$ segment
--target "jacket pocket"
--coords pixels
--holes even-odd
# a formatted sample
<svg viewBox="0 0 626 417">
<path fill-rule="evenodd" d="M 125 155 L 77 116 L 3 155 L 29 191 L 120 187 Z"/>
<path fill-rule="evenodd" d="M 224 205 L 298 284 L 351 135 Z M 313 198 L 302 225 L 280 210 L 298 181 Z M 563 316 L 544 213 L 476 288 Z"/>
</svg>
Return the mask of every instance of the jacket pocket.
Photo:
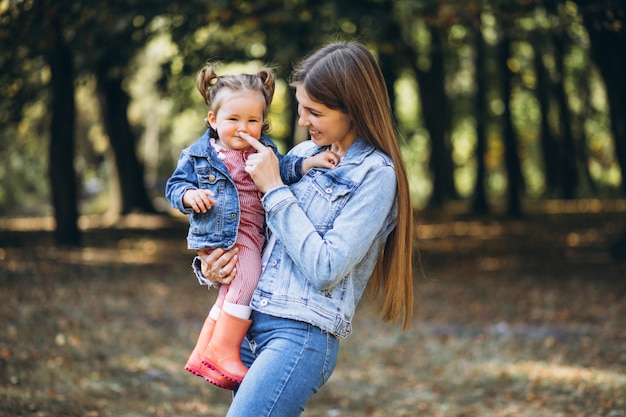
<svg viewBox="0 0 626 417">
<path fill-rule="evenodd" d="M 196 168 L 196 173 L 200 187 L 201 188 L 210 188 L 216 184 L 219 179 L 217 173 L 209 166 L 205 166 L 207 167 L 202 167 Z"/>
<path fill-rule="evenodd" d="M 356 184 L 343 182 L 340 179 L 327 174 L 316 177 L 313 181 L 315 191 L 307 205 L 307 215 L 318 231 L 323 235 L 328 229 L 332 228 L 335 219 L 341 211 L 349 199 L 352 192 L 356 187 Z"/>
</svg>

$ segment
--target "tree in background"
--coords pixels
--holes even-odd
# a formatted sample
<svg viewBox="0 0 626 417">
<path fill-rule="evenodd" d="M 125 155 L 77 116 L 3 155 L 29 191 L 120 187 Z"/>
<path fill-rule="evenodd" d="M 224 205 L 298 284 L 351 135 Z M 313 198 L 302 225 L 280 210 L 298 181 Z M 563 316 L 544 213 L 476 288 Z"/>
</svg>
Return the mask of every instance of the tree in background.
<svg viewBox="0 0 626 417">
<path fill-rule="evenodd" d="M 238 1 L 234 2 L 193 0 L 181 3 L 140 0 L 87 5 L 77 0 L 5 2 L 0 10 L 0 91 L 6 99 L 0 105 L 0 120 L 7 126 L 4 135 L 23 129 L 25 117 L 21 112 L 45 100 L 52 127 L 34 140 L 50 137 L 50 187 L 57 225 L 70 243 L 75 239 L 71 229 L 78 215 L 76 197 L 68 178 L 75 178 L 74 131 L 72 101 L 67 96 L 88 77 L 94 80 L 99 112 L 114 158 L 121 199 L 119 213 L 154 212 L 137 143 L 153 119 L 146 115 L 143 124 L 129 117 L 131 101 L 129 82 L 141 66 L 153 64 L 136 59 L 157 37 L 169 37 L 176 50 L 160 66 L 161 73 L 154 84 L 157 100 L 170 102 L 172 116 L 190 107 L 189 99 L 196 70 L 208 59 L 217 58 L 226 62 L 262 61 L 276 65 L 279 76 L 285 78 L 293 63 L 319 44 L 338 38 L 359 38 L 375 51 L 383 68 L 392 98 L 399 92 L 418 101 L 415 112 L 400 124 L 408 148 L 416 141 L 428 141 L 431 206 L 442 208 L 450 201 L 471 196 L 475 211 L 488 214 L 496 202 L 510 214 L 520 214 L 522 200 L 542 182 L 547 195 L 574 198 L 582 194 L 579 179 L 589 178 L 589 160 L 601 161 L 597 179 L 616 165 L 611 156 L 588 154 L 587 149 L 606 149 L 606 144 L 587 146 L 588 136 L 598 143 L 598 134 L 589 130 L 598 112 L 583 110 L 590 106 L 584 96 L 594 72 L 582 70 L 573 75 L 572 53 L 589 48 L 607 89 L 612 137 L 621 177 L 625 179 L 623 54 L 612 52 L 624 50 L 624 6 L 610 1 L 600 7 L 592 1 L 507 2 L 374 1 Z M 155 140 L 168 142 L 174 134 L 173 121 L 160 118 Z M 288 148 L 293 144 L 296 110 L 292 101 L 283 116 L 292 119 L 284 136 Z M 581 42 L 580 18 L 587 30 L 591 47 Z M 167 153 L 161 156 L 166 171 L 173 162 Z M 79 147 L 88 141 L 82 131 L 76 138 Z M 398 86 L 416 85 L 414 91 L 398 91 Z M 405 103 L 394 99 L 396 115 Z M 573 98 L 583 103 L 572 107 Z M 535 142 L 542 145 L 537 156 Z M 621 180 L 622 196 L 626 189 Z"/>
</svg>

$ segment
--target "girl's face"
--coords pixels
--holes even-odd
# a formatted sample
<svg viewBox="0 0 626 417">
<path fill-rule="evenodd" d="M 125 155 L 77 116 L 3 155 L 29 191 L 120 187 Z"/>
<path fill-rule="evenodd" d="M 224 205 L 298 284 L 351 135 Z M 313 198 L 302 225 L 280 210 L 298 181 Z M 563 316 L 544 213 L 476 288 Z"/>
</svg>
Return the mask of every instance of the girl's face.
<svg viewBox="0 0 626 417">
<path fill-rule="evenodd" d="M 265 108 L 265 102 L 263 96 L 259 93 L 248 91 L 226 91 L 227 96 L 222 98 L 222 102 L 217 112 L 209 111 L 208 116 L 208 120 L 211 127 L 217 131 L 220 145 L 228 149 L 235 150 L 242 150 L 248 148 L 249 144 L 243 139 L 238 136 L 238 132 L 242 131 L 257 139 L 261 136 L 264 121 L 263 116 Z"/>
<path fill-rule="evenodd" d="M 299 125 L 307 128 L 312 141 L 319 146 L 326 146 L 330 145 L 330 150 L 342 156 L 356 139 L 356 133 L 352 125 L 351 117 L 343 111 L 331 109 L 322 104 L 312 101 L 304 88 L 301 84 L 296 84 L 296 98 L 298 102 Z"/>
</svg>

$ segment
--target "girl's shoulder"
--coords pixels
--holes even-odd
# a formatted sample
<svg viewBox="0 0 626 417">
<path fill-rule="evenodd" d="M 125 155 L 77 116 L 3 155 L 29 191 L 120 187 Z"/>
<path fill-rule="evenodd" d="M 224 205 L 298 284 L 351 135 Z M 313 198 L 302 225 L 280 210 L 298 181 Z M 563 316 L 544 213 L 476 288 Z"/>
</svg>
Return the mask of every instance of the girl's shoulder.
<svg viewBox="0 0 626 417">
<path fill-rule="evenodd" d="M 277 146 L 275 142 L 268 136 L 264 134 L 262 134 L 259 140 L 263 145 L 268 146 L 275 150 L 277 150 Z"/>
<path fill-rule="evenodd" d="M 212 152 L 214 152 L 213 147 L 210 140 L 209 130 L 207 130 L 201 137 L 196 140 L 187 148 L 186 147 L 186 152 L 193 156 L 206 157 Z"/>
</svg>

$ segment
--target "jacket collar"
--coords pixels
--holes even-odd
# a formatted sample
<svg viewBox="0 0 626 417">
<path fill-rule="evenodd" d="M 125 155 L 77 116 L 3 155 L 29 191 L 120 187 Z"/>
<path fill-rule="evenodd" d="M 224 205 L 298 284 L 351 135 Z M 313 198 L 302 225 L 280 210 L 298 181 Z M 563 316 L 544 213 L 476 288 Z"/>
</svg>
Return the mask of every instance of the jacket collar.
<svg viewBox="0 0 626 417">
<path fill-rule="evenodd" d="M 340 164 L 355 164 L 359 165 L 372 153 L 376 150 L 375 148 L 364 139 L 359 137 L 352 144 L 348 149 L 345 154 L 341 159 Z M 318 149 L 313 153 L 316 154 L 325 150 L 329 150 L 331 146 L 325 146 L 321 147 L 317 147 Z"/>
</svg>

